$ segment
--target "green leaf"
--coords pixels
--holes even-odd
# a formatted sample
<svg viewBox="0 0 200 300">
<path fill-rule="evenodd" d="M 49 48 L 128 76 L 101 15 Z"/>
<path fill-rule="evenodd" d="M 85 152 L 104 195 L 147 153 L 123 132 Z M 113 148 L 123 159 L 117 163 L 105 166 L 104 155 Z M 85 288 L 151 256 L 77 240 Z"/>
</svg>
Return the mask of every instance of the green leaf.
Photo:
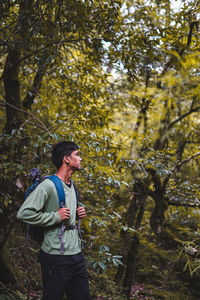
<svg viewBox="0 0 200 300">
<path fill-rule="evenodd" d="M 98 264 L 102 270 L 105 270 L 106 269 L 106 265 L 102 262 L 98 262 Z"/>
</svg>

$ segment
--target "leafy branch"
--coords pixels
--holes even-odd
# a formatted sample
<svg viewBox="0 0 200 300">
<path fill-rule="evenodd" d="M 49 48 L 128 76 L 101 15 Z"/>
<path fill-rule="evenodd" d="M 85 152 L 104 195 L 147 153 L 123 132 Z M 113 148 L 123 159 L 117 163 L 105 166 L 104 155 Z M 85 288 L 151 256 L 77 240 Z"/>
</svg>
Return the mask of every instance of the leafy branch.
<svg viewBox="0 0 200 300">
<path fill-rule="evenodd" d="M 169 175 L 165 178 L 163 182 L 162 189 L 164 191 L 169 180 L 171 176 L 176 170 L 177 168 L 182 166 L 184 164 L 197 157 L 200 156 L 200 152 L 197 153 L 187 158 L 182 161 L 178 161 L 173 168 L 169 171 Z"/>
<path fill-rule="evenodd" d="M 0 101 L 7 105 L 8 105 L 13 108 L 30 116 L 37 121 L 40 125 L 35 124 L 33 125 L 37 126 L 41 128 L 50 134 L 50 131 L 48 129 L 40 119 L 35 116 L 31 113 L 17 107 L 12 104 L 8 103 L 7 101 L 0 99 Z M 28 120 L 25 122 L 29 122 Z M 21 125 L 24 126 L 24 124 Z"/>
<path fill-rule="evenodd" d="M 192 108 L 186 113 L 182 115 L 178 118 L 169 124 L 168 129 L 168 130 L 172 128 L 177 122 L 179 122 L 186 117 L 191 114 L 198 111 L 199 109 L 200 111 L 200 106 L 197 107 L 193 109 Z"/>
</svg>

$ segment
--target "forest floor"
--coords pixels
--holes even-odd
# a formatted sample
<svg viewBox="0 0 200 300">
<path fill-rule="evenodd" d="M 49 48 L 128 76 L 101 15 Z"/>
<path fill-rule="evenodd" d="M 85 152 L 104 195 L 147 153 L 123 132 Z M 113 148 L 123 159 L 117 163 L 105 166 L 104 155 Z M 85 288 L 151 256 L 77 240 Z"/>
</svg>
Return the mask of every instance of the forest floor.
<svg viewBox="0 0 200 300">
<path fill-rule="evenodd" d="M 161 250 L 147 248 L 146 245 L 141 246 L 141 253 L 137 256 L 143 258 L 137 264 L 138 271 L 135 278 L 137 279 L 131 289 L 131 299 L 138 300 L 196 300 L 200 299 L 200 284 L 198 276 L 191 278 L 183 272 L 183 267 L 170 262 L 174 260 L 173 256 L 173 252 L 166 258 L 165 254 L 161 255 Z M 40 266 L 37 260 L 39 249 L 37 245 L 32 244 L 28 247 L 23 233 L 18 229 L 12 233 L 5 251 L 5 260 L 10 269 L 10 273 L 14 275 L 13 284 L 4 284 L 0 282 L 0 300 L 38 300 L 41 298 L 42 290 Z M 92 298 L 92 300 L 126 300 L 127 298 L 120 292 L 120 288 L 110 279 L 113 275 L 101 275 L 93 273 L 89 271 L 89 276 Z"/>
<path fill-rule="evenodd" d="M 144 285 L 146 284 L 140 284 L 138 283 L 132 286 L 132 287 L 130 300 L 134 299 L 135 300 L 160 300 L 164 299 L 169 300 L 196 300 L 200 299 L 196 297 L 192 297 L 185 295 L 183 298 L 183 295 L 178 296 L 176 293 L 171 293 L 166 296 L 166 290 L 163 289 L 159 287 L 154 286 L 148 287 Z M 41 290 L 37 290 L 29 289 L 22 291 L 17 290 L 17 287 L 9 285 L 4 285 L 0 282 L 0 300 L 40 300 L 41 298 Z M 98 295 L 92 297 L 92 300 L 115 300 L 115 298 Z M 125 300 L 126 298 L 122 296 L 121 300 Z M 155 295 L 155 290 L 157 293 L 157 295 Z"/>
</svg>

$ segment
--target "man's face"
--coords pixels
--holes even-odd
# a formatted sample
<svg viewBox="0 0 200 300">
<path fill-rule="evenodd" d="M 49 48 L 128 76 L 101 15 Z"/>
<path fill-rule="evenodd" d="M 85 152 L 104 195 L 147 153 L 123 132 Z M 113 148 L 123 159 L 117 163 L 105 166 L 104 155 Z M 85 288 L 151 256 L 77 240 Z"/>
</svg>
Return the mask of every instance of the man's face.
<svg viewBox="0 0 200 300">
<path fill-rule="evenodd" d="M 81 167 L 81 161 L 82 159 L 79 154 L 78 150 L 74 150 L 69 157 L 68 155 L 67 158 L 68 164 L 72 169 L 76 170 L 79 170 Z"/>
</svg>

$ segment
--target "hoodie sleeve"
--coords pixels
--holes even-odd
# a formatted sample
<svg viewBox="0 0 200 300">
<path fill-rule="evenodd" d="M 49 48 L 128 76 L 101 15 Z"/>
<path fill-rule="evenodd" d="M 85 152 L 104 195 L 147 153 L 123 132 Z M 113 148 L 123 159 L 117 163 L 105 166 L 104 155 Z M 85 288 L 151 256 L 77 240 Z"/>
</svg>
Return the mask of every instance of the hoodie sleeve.
<svg viewBox="0 0 200 300">
<path fill-rule="evenodd" d="M 54 225 L 59 224 L 61 223 L 61 219 L 60 215 L 57 211 L 47 212 L 44 211 L 47 201 L 49 201 L 49 193 L 47 189 L 45 189 L 46 184 L 42 184 L 45 182 L 43 182 L 32 192 L 24 202 L 17 214 L 17 218 L 22 221 L 29 224 L 42 226 L 46 227 Z"/>
</svg>

